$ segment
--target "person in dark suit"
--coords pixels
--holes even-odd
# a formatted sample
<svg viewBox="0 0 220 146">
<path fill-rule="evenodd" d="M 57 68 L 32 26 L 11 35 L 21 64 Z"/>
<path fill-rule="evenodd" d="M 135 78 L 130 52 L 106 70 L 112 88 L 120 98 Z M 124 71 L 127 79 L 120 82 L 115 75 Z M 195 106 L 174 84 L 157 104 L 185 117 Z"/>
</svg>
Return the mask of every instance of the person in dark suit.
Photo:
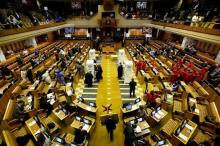
<svg viewBox="0 0 220 146">
<path fill-rule="evenodd" d="M 121 79 L 123 75 L 123 67 L 121 63 L 120 63 L 117 70 L 118 70 L 118 78 Z"/>
<path fill-rule="evenodd" d="M 89 73 L 86 73 L 85 78 L 85 83 L 89 86 L 87 87 L 92 87 L 93 77 L 93 76 L 91 72 L 87 72 Z"/>
<path fill-rule="evenodd" d="M 75 133 L 74 131 L 75 136 L 74 143 L 77 144 L 82 144 L 86 138 L 87 134 L 88 133 L 84 130 L 82 130 L 82 126 L 80 127 L 78 128 L 80 129 L 75 129 Z"/>
<path fill-rule="evenodd" d="M 53 109 L 53 106 L 48 102 L 47 101 L 47 95 L 45 93 L 41 93 L 43 94 L 40 96 L 40 102 L 39 100 L 40 105 L 40 109 L 44 109 L 45 113 L 46 111 L 47 116 L 50 115 Z"/>
<path fill-rule="evenodd" d="M 18 100 L 13 113 L 13 118 L 18 119 L 18 120 L 24 122 L 22 121 L 26 121 L 29 117 L 28 114 L 24 112 L 24 101 L 22 100 Z"/>
<path fill-rule="evenodd" d="M 27 78 L 31 81 L 29 82 L 34 83 L 32 71 L 32 67 L 30 67 L 27 72 Z"/>
<path fill-rule="evenodd" d="M 135 88 L 137 84 L 136 83 L 132 77 L 132 79 L 130 83 L 129 82 L 130 90 L 130 98 L 132 93 L 133 93 L 133 98 L 135 95 Z"/>
<path fill-rule="evenodd" d="M 124 132 L 123 132 L 125 136 L 124 142 L 125 146 L 133 146 L 133 142 L 135 139 L 134 131 L 132 125 L 129 123 L 127 123 L 125 129 L 124 127 Z"/>
<path fill-rule="evenodd" d="M 100 81 L 102 78 L 102 73 L 103 71 L 101 65 L 97 65 L 97 69 L 96 78 L 99 83 L 99 79 Z"/>
<path fill-rule="evenodd" d="M 110 117 L 108 117 L 106 121 L 106 127 L 107 131 L 110 135 L 110 140 L 113 141 L 113 132 L 115 128 L 116 130 L 116 122 Z"/>
</svg>

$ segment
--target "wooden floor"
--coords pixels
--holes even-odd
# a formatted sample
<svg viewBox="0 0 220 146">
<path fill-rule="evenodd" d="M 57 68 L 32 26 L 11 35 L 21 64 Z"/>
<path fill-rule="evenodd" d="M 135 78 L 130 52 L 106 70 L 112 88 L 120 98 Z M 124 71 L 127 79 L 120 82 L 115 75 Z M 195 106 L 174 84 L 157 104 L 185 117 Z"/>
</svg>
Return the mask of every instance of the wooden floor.
<svg viewBox="0 0 220 146">
<path fill-rule="evenodd" d="M 116 62 L 111 59 L 111 58 L 104 55 L 102 57 L 103 78 L 100 82 L 98 88 L 98 94 L 96 100 L 97 106 L 99 107 L 98 110 L 96 122 L 97 122 L 96 127 L 92 136 L 89 142 L 89 146 L 122 146 L 124 145 L 123 124 L 121 118 L 120 112 L 120 108 L 122 103 L 121 98 L 119 84 L 117 77 L 117 73 Z M 114 132 L 114 138 L 113 142 L 111 142 L 105 126 L 101 125 L 100 119 L 100 115 L 105 114 L 103 111 L 102 105 L 109 105 L 107 104 L 112 104 L 112 112 L 114 113 L 118 113 L 119 115 L 119 119 L 120 119 L 116 129 Z"/>
</svg>

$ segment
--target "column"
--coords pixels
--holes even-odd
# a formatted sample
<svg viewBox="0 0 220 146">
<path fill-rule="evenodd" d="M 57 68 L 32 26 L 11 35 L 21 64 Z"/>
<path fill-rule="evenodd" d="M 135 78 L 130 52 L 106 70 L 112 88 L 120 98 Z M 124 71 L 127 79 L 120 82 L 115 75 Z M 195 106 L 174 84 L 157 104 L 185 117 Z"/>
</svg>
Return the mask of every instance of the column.
<svg viewBox="0 0 220 146">
<path fill-rule="evenodd" d="M 30 37 L 32 38 L 28 38 L 25 42 L 25 45 L 28 47 L 37 47 L 37 43 L 35 37 Z"/>
<path fill-rule="evenodd" d="M 4 54 L 1 48 L 0 49 L 0 61 L 5 61 L 6 59 Z"/>
<path fill-rule="evenodd" d="M 185 49 L 186 47 L 195 43 L 195 40 L 192 39 L 188 37 L 184 37 L 182 42 L 181 47 Z"/>
</svg>

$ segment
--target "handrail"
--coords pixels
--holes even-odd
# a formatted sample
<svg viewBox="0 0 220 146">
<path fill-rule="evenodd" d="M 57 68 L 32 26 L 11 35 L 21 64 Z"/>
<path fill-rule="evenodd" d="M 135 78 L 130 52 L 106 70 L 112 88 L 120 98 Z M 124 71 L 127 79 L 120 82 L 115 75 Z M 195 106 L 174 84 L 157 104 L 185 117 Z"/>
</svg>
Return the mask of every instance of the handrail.
<svg viewBox="0 0 220 146">
<path fill-rule="evenodd" d="M 151 23 L 156 25 L 160 25 L 164 27 L 170 27 L 180 29 L 191 31 L 203 33 L 214 35 L 220 36 L 220 29 L 215 29 L 200 27 L 191 26 L 180 24 L 165 23 L 163 22 L 152 21 Z M 216 23 L 214 24 L 219 24 L 217 23 Z"/>
<path fill-rule="evenodd" d="M 0 37 L 6 36 L 14 34 L 22 33 L 36 30 L 43 29 L 51 27 L 53 27 L 61 25 L 66 24 L 66 22 L 59 22 L 57 23 L 51 23 L 43 25 L 33 26 L 34 27 L 21 28 L 11 29 L 5 30 L 1 30 L 0 33 Z"/>
</svg>

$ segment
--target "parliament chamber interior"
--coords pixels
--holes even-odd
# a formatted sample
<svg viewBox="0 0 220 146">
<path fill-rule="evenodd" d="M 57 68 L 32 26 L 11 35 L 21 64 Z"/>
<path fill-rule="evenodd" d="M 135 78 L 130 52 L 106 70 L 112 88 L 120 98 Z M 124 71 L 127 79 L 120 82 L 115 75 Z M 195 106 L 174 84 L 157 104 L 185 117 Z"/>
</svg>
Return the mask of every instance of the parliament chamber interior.
<svg viewBox="0 0 220 146">
<path fill-rule="evenodd" d="M 220 9 L 219 0 L 0 0 L 0 146 L 220 146 Z"/>
</svg>

